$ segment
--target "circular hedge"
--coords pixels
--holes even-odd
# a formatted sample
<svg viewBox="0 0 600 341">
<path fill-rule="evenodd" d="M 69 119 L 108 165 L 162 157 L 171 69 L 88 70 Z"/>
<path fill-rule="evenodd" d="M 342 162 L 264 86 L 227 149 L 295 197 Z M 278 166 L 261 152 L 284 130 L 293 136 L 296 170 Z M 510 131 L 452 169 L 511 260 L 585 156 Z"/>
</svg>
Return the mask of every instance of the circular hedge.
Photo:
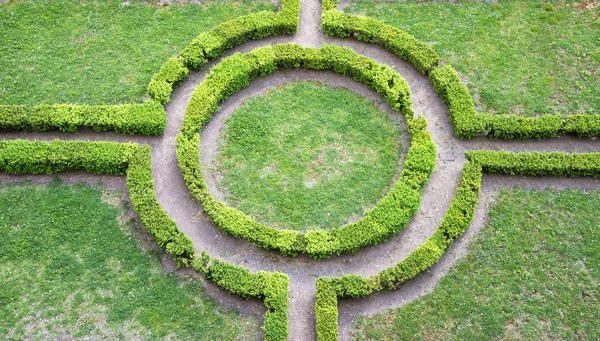
<svg viewBox="0 0 600 341">
<path fill-rule="evenodd" d="M 355 252 L 362 247 L 379 243 L 393 236 L 405 227 L 418 209 L 423 187 L 429 178 L 435 165 L 436 151 L 430 135 L 426 130 L 426 120 L 422 117 L 415 117 L 410 99 L 410 90 L 405 80 L 391 68 L 359 55 L 349 49 L 328 44 L 320 48 L 307 48 L 294 44 L 281 44 L 259 48 L 244 54 L 236 54 L 223 60 L 195 90 L 188 105 L 181 130 L 177 139 L 177 155 L 182 173 L 190 191 L 201 203 L 203 208 L 217 226 L 227 233 L 244 238 L 264 248 L 278 250 L 285 255 L 304 253 L 316 259 L 326 258 L 336 254 Z M 255 78 L 278 70 L 299 67 L 316 70 L 330 70 L 368 85 L 384 96 L 392 108 L 404 114 L 411 137 L 411 144 L 404 163 L 404 167 L 398 180 L 384 197 L 358 221 L 335 228 L 329 231 L 321 229 L 302 233 L 292 230 L 281 230 L 261 224 L 242 212 L 226 205 L 210 195 L 200 168 L 199 149 L 201 129 L 218 109 L 218 104 L 250 83 Z"/>
</svg>

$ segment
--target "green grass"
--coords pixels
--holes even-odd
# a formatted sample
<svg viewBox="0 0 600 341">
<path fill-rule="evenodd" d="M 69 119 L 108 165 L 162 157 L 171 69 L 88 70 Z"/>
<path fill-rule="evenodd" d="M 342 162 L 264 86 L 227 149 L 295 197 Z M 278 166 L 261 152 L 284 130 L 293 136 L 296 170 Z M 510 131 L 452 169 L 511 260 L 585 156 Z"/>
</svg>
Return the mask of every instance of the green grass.
<svg viewBox="0 0 600 341">
<path fill-rule="evenodd" d="M 504 0 L 497 4 L 468 2 L 453 4 L 441 1 L 422 3 L 377 2 L 362 0 L 353 0 L 346 11 L 380 19 L 387 23 L 404 30 L 433 46 L 443 60 L 456 68 L 467 83 L 479 111 L 494 113 L 516 113 L 530 116 L 536 113 L 580 113 L 587 112 L 600 113 L 600 6 L 593 10 L 574 8 L 575 1 L 547 1 Z"/>
<path fill-rule="evenodd" d="M 521 189 L 502 190 L 489 214 L 490 222 L 470 245 L 468 255 L 450 270 L 432 293 L 400 309 L 378 314 L 373 318 L 357 318 L 358 340 L 536 340 L 599 340 L 600 336 L 600 223 L 598 216 L 600 209 L 600 191 L 587 193 L 576 190 L 563 190 L 526 191 Z"/>
<path fill-rule="evenodd" d="M 29 185 L 17 186 L 3 186 L 0 190 L 0 332 L 3 340 L 36 340 L 84 338 L 163 340 L 167 337 L 179 340 L 246 340 L 254 338 L 257 331 L 256 321 L 242 317 L 238 313 L 220 308 L 216 302 L 206 296 L 199 280 L 191 278 L 184 279 L 165 272 L 156 251 L 132 224 L 120 224 L 118 218 L 123 212 L 124 204 L 118 193 L 92 188 L 86 185 L 67 186 L 54 182 L 45 187 Z M 142 245 L 137 240 L 146 240 Z"/>
<path fill-rule="evenodd" d="M 122 6 L 120 0 L 67 1 L 29 0 L 0 4 L 0 104 L 72 103 L 77 104 L 111 104 L 141 102 L 151 77 L 169 57 L 177 54 L 197 35 L 212 28 L 220 23 L 254 11 L 263 10 L 276 10 L 275 5 L 270 0 L 220 0 L 208 1 L 206 5 L 193 5 L 161 7 L 146 5 L 134 0 L 127 6 Z"/>
<path fill-rule="evenodd" d="M 314 82 L 295 82 L 275 89 L 268 93 L 248 100 L 241 108 L 236 109 L 222 131 L 218 160 L 222 178 L 221 184 L 229 203 L 258 220 L 270 226 L 293 229 L 333 228 L 341 225 L 351 218 L 362 214 L 365 208 L 374 204 L 388 189 L 398 166 L 401 148 L 399 130 L 386 114 L 377 109 L 369 100 L 345 88 L 334 89 Z"/>
</svg>

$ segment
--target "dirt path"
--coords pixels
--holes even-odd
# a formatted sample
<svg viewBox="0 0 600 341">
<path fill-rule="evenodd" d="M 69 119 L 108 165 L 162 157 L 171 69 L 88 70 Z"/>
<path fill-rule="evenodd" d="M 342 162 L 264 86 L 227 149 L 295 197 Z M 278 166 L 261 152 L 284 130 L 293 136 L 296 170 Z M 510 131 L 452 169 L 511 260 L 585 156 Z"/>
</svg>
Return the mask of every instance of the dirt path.
<svg viewBox="0 0 600 341">
<path fill-rule="evenodd" d="M 391 66 L 407 80 L 411 88 L 415 111 L 428 119 L 430 131 L 438 149 L 439 157 L 431 179 L 425 188 L 420 209 L 406 229 L 390 240 L 375 247 L 367 247 L 352 255 L 336 257 L 318 262 L 303 256 L 292 258 L 263 250 L 249 242 L 223 234 L 201 210 L 199 203 L 191 198 L 181 175 L 175 154 L 175 138 L 180 128 L 187 104 L 194 89 L 204 78 L 207 72 L 218 60 L 193 73 L 173 94 L 173 99 L 166 107 L 168 120 L 165 135 L 157 137 L 133 137 L 107 133 L 100 134 L 86 131 L 76 134 L 52 133 L 20 133 L 2 134 L 7 139 L 23 138 L 43 140 L 64 139 L 127 141 L 150 144 L 153 148 L 152 162 L 157 198 L 169 215 L 192 240 L 197 251 L 206 250 L 212 255 L 254 271 L 264 270 L 285 272 L 290 276 L 289 325 L 289 340 L 315 340 L 314 306 L 315 280 L 321 276 L 336 276 L 351 273 L 367 276 L 373 275 L 403 259 L 430 236 L 445 214 L 458 184 L 464 160 L 464 151 L 475 149 L 526 151 L 530 150 L 581 152 L 600 151 L 600 141 L 567 137 L 537 141 L 498 141 L 482 138 L 466 141 L 457 139 L 452 133 L 446 106 L 440 101 L 427 78 L 419 74 L 408 64 L 377 45 L 346 39 L 327 38 L 320 29 L 321 2 L 317 0 L 302 0 L 300 28 L 295 37 L 283 36 L 249 42 L 226 53 L 246 52 L 260 46 L 289 42 L 315 47 L 330 43 L 346 46 L 381 63 Z M 350 338 L 351 316 L 359 314 L 370 314 L 389 308 L 398 307 L 431 291 L 452 265 L 465 253 L 468 241 L 485 223 L 486 209 L 499 187 L 510 187 L 514 184 L 524 187 L 556 187 L 600 189 L 599 183 L 589 179 L 576 179 L 492 177 L 486 176 L 482 196 L 474 222 L 467 232 L 430 271 L 407 283 L 398 291 L 375 294 L 361 300 L 343 300 L 340 305 L 340 327 L 341 341 Z M 228 115 L 246 99 L 261 93 L 274 86 L 294 80 L 321 80 L 336 86 L 345 86 L 371 99 L 391 115 L 398 115 L 373 91 L 351 79 L 329 73 L 294 70 L 286 72 L 278 72 L 257 80 L 224 102 L 221 109 L 203 131 L 201 158 L 204 171 L 209 175 L 219 131 Z M 223 301 L 238 301 L 240 307 L 248 304 L 214 288 L 208 293 Z M 252 306 L 250 313 L 259 314 L 260 307 Z M 213 180 L 211 190 L 218 196 L 218 189 Z"/>
</svg>

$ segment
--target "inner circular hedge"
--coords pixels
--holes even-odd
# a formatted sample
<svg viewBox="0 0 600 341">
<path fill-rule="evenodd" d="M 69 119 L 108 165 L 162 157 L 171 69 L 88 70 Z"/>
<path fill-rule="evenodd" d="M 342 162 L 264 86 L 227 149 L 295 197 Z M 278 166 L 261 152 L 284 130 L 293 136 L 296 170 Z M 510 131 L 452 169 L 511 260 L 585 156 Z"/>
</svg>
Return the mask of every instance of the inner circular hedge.
<svg viewBox="0 0 600 341">
<path fill-rule="evenodd" d="M 217 227 L 234 236 L 244 238 L 264 248 L 277 250 L 286 255 L 306 254 L 316 260 L 338 254 L 354 252 L 365 246 L 373 245 L 386 240 L 406 227 L 412 217 L 418 210 L 423 187 L 430 177 L 436 162 L 436 148 L 426 127 L 426 120 L 421 116 L 415 118 L 410 97 L 410 90 L 405 80 L 391 68 L 359 55 L 347 48 L 327 44 L 320 48 L 305 48 L 296 44 L 282 44 L 259 48 L 244 54 L 237 53 L 219 63 L 195 90 L 188 105 L 181 130 L 177 138 L 177 156 L 182 174 L 190 191 L 200 202 L 204 211 L 209 215 Z M 391 107 L 401 112 L 405 117 L 411 138 L 411 143 L 398 180 L 384 197 L 359 220 L 330 230 L 319 229 L 303 233 L 293 230 L 281 230 L 261 224 L 251 217 L 211 196 L 202 173 L 199 151 L 201 129 L 218 109 L 218 104 L 249 84 L 255 78 L 281 69 L 300 68 L 316 70 L 329 70 L 350 77 L 371 87 L 386 98 Z"/>
<path fill-rule="evenodd" d="M 363 215 L 364 211 L 374 205 L 387 191 L 396 172 L 401 151 L 398 128 L 386 114 L 380 110 L 368 99 L 346 88 L 335 88 L 315 82 L 293 82 L 273 89 L 266 93 L 249 99 L 240 107 L 235 110 L 220 132 L 219 153 L 215 161 L 220 187 L 228 204 L 251 216 L 259 222 L 273 227 L 300 230 L 331 229 L 342 225 Z"/>
</svg>

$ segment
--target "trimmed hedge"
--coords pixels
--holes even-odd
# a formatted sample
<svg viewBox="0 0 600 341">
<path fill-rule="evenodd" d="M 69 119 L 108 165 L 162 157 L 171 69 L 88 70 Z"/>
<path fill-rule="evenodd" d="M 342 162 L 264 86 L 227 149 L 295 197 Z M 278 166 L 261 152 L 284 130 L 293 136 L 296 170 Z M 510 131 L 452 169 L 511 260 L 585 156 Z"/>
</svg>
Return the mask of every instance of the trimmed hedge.
<svg viewBox="0 0 600 341">
<path fill-rule="evenodd" d="M 11 174 L 51 174 L 71 170 L 83 170 L 90 173 L 97 174 L 124 175 L 127 169 L 129 159 L 134 155 L 138 147 L 134 144 L 126 143 L 100 142 L 70 141 L 61 141 L 57 140 L 50 142 L 19 140 L 1 140 L 0 145 L 0 172 Z"/>
<path fill-rule="evenodd" d="M 439 68 L 440 58 L 432 48 L 405 32 L 376 19 L 344 13 L 336 9 L 340 0 L 323 0 L 322 27 L 328 36 L 348 37 L 353 36 L 362 41 L 377 43 L 398 56 L 400 58 L 409 62 L 423 75 L 428 75 L 437 93 L 448 106 L 449 114 L 453 127 L 455 135 L 464 139 L 468 139 L 484 134 L 493 138 L 504 139 L 521 139 L 534 138 L 538 139 L 556 137 L 565 134 L 572 134 L 583 137 L 600 135 L 600 115 L 582 114 L 564 116 L 559 114 L 546 114 L 535 117 L 523 117 L 515 115 L 494 115 L 476 112 L 472 99 L 467 89 L 460 80 L 456 71 L 449 65 Z"/>
<path fill-rule="evenodd" d="M 160 246 L 173 256 L 179 266 L 189 266 L 194 258 L 194 250 L 192 242 L 186 235 L 182 233 L 162 208 L 155 197 L 154 186 L 151 170 L 151 151 L 149 146 L 140 146 L 128 143 L 72 141 L 63 141 L 57 140 L 50 142 L 19 140 L 0 141 L 0 171 L 11 174 L 51 174 L 71 170 L 83 170 L 93 174 L 127 175 L 127 185 L 132 203 L 141 220 L 144 225 Z"/>
<path fill-rule="evenodd" d="M 259 299 L 263 300 L 267 308 L 263 329 L 265 340 L 287 340 L 288 332 L 287 316 L 288 304 L 288 296 L 289 276 L 276 272 L 262 272 L 253 273 L 242 267 L 232 265 L 217 259 L 212 260 L 204 251 L 201 256 L 194 264 L 194 268 L 205 275 L 206 278 L 214 282 L 226 290 L 243 298 L 250 299 Z"/>
<path fill-rule="evenodd" d="M 147 88 L 149 96 L 162 104 L 164 104 L 170 101 L 170 97 L 174 86 L 185 80 L 190 72 L 190 70 L 185 66 L 181 57 L 173 57 L 166 62 L 160 69 L 158 73 L 153 76 Z"/>
<path fill-rule="evenodd" d="M 192 69 L 197 69 L 210 61 L 222 56 L 224 52 L 249 40 L 255 40 L 275 35 L 294 34 L 297 30 L 299 20 L 300 6 L 299 0 L 282 0 L 282 8 L 280 12 L 276 13 L 268 11 L 253 13 L 222 23 L 210 31 L 202 33 L 197 37 L 182 51 L 180 56 L 169 59 L 153 77 L 148 87 L 148 94 L 154 99 L 163 104 L 169 102 L 173 87 L 184 80 Z"/>
<path fill-rule="evenodd" d="M 434 50 L 426 44 L 418 40 L 413 36 L 401 30 L 390 25 L 385 24 L 379 20 L 363 16 L 359 16 L 341 12 L 335 9 L 338 2 L 337 0 L 323 0 L 322 25 L 323 29 L 328 36 L 337 36 L 343 38 L 353 36 L 362 41 L 377 43 L 395 54 L 400 58 L 409 62 L 422 74 L 428 74 L 430 70 L 438 66 L 440 58 Z"/>
<path fill-rule="evenodd" d="M 397 289 L 399 285 L 415 277 L 435 264 L 454 240 L 460 236 L 467 229 L 473 218 L 480 190 L 482 172 L 480 166 L 472 162 L 466 162 L 463 171 L 461 181 L 454 198 L 444 218 L 432 236 L 415 250 L 407 257 L 394 266 L 384 270 L 378 274 L 369 278 L 365 278 L 355 275 L 346 275 L 334 278 L 318 278 L 317 283 L 317 291 L 315 305 L 316 328 L 318 341 L 338 341 L 338 311 L 337 306 L 339 298 L 356 298 L 368 296 L 374 291 L 391 290 Z"/>
<path fill-rule="evenodd" d="M 600 176 L 600 153 L 577 153 L 577 154 L 558 152 L 547 153 L 539 152 L 533 152 L 515 153 L 503 151 L 472 151 L 465 154 L 467 159 L 480 164 L 485 172 L 495 173 L 527 175 L 538 176 L 555 175 L 566 176 L 589 176 L 596 177 Z"/>
<path fill-rule="evenodd" d="M 461 236 L 471 223 L 477 203 L 481 185 L 482 172 L 543 176 L 547 175 L 600 177 L 600 153 L 571 154 L 567 153 L 542 153 L 538 152 L 516 153 L 500 151 L 472 151 L 466 153 L 467 161 L 463 169 L 461 181 L 452 202 L 441 223 L 432 236 L 402 261 L 372 277 L 366 278 L 355 275 L 349 275 L 333 278 L 318 278 L 317 283 L 317 291 L 315 305 L 315 311 L 317 330 L 317 341 L 337 341 L 338 333 L 337 319 L 338 315 L 337 307 L 338 299 L 345 298 L 366 297 L 374 291 L 395 290 L 402 284 L 428 269 L 438 261 L 454 240 Z"/>
<path fill-rule="evenodd" d="M 159 246 L 174 257 L 178 266 L 191 266 L 193 263 L 195 250 L 191 239 L 181 231 L 175 223 L 170 218 L 160 205 L 155 195 L 154 182 L 152 175 L 151 156 L 151 149 L 148 145 L 139 147 L 136 153 L 130 158 L 127 173 L 127 186 L 132 204 L 142 223 L 154 238 Z"/>
<path fill-rule="evenodd" d="M 161 104 L 156 101 L 149 101 L 142 104 L 109 105 L 97 106 L 92 106 L 65 104 L 43 105 L 28 106 L 24 105 L 0 105 L 0 131 L 42 131 L 59 130 L 65 132 L 77 132 L 79 127 L 88 127 L 98 132 L 107 131 L 112 131 L 123 134 L 161 135 L 166 127 L 166 114 Z"/>
<path fill-rule="evenodd" d="M 172 255 L 179 266 L 192 266 L 204 274 L 206 278 L 213 281 L 228 291 L 244 298 L 263 299 L 268 310 L 265 316 L 264 332 L 265 340 L 286 340 L 288 332 L 287 326 L 288 290 L 289 276 L 276 272 L 259 272 L 254 274 L 243 268 L 231 265 L 219 260 L 213 260 L 211 265 L 209 256 L 204 251 L 201 257 L 195 258 L 193 242 L 177 226 L 169 217 L 156 199 L 151 166 L 151 147 L 127 143 L 71 141 L 57 141 L 47 142 L 20 140 L 0 141 L 0 171 L 12 174 L 50 174 L 70 170 L 83 170 L 96 174 L 126 175 L 129 194 L 134 208 L 143 224 L 159 245 Z"/>
<path fill-rule="evenodd" d="M 485 114 L 476 112 L 472 99 L 466 87 L 460 80 L 456 71 L 450 65 L 446 65 L 442 68 L 436 68 L 430 74 L 430 79 L 438 95 L 448 106 L 449 114 L 453 127 L 455 135 L 464 139 L 469 139 L 478 135 L 485 134 L 493 138 L 506 139 L 521 139 L 534 138 L 538 139 L 556 137 L 565 134 L 573 134 L 582 137 L 600 135 L 600 115 L 584 114 L 563 116 L 559 114 L 546 114 L 536 117 L 525 117 L 514 115 L 497 115 Z"/>
<path fill-rule="evenodd" d="M 433 170 L 436 160 L 436 149 L 426 128 L 426 121 L 422 117 L 414 118 L 410 96 L 410 90 L 405 80 L 388 66 L 378 64 L 369 58 L 358 55 L 348 48 L 327 45 L 320 49 L 302 47 L 292 43 L 259 48 L 245 54 L 236 54 L 225 59 L 215 67 L 194 92 L 187 108 L 182 127 L 177 139 L 177 155 L 182 173 L 190 191 L 202 204 L 203 208 L 218 227 L 229 234 L 249 240 L 264 248 L 277 250 L 286 255 L 306 254 L 316 259 L 326 258 L 338 254 L 355 252 L 362 247 L 379 243 L 393 236 L 406 226 L 419 207 L 423 187 Z M 198 149 L 201 129 L 218 109 L 218 104 L 232 94 L 246 86 L 256 77 L 268 74 L 280 68 L 290 68 L 295 67 L 320 70 L 331 70 L 351 77 L 372 87 L 386 98 L 392 107 L 404 113 L 412 138 L 410 147 L 399 179 L 387 195 L 372 209 L 366 212 L 363 219 L 330 231 L 318 230 L 304 234 L 291 230 L 281 230 L 263 225 L 236 209 L 227 206 L 210 195 L 201 171 Z"/>
</svg>

